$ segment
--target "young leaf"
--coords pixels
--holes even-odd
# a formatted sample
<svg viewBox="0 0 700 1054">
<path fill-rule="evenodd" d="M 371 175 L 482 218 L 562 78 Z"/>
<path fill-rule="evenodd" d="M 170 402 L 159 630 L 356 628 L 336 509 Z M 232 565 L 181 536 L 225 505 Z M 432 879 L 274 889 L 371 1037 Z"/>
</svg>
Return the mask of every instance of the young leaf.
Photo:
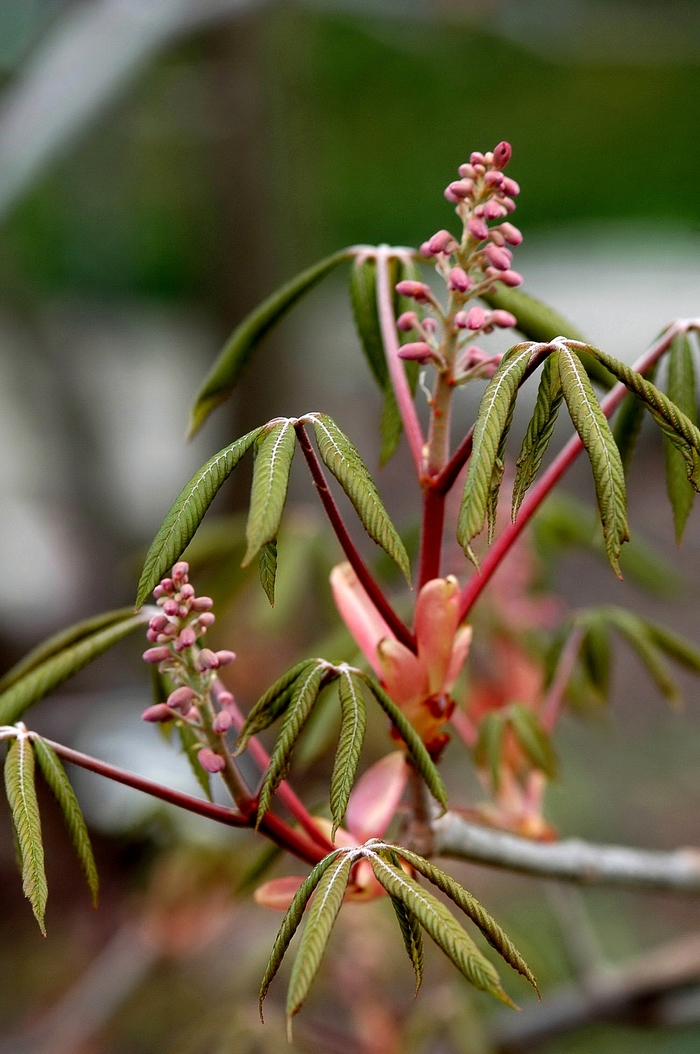
<svg viewBox="0 0 700 1054">
<path fill-rule="evenodd" d="M 681 704 L 681 693 L 677 684 L 673 679 L 662 653 L 648 629 L 643 619 L 631 612 L 614 606 L 607 606 L 601 610 L 604 617 L 623 634 L 647 669 L 659 690 L 673 707 Z"/>
<path fill-rule="evenodd" d="M 249 739 L 271 725 L 280 715 L 290 702 L 293 688 L 298 678 L 303 677 L 316 664 L 317 660 L 307 659 L 297 664 L 280 677 L 263 695 L 254 705 L 248 714 L 239 734 L 234 756 L 238 756 L 246 749 Z"/>
<path fill-rule="evenodd" d="M 275 597 L 275 586 L 277 570 L 277 540 L 274 539 L 261 547 L 259 558 L 259 570 L 261 583 L 271 606 L 274 607 Z"/>
<path fill-rule="evenodd" d="M 390 383 L 388 367 L 382 338 L 377 305 L 376 282 L 376 259 L 367 258 L 364 260 L 356 259 L 351 270 L 350 279 L 350 294 L 355 324 L 366 359 L 381 391 L 385 391 Z"/>
<path fill-rule="evenodd" d="M 667 394 L 669 398 L 687 417 L 693 424 L 697 425 L 697 408 L 696 381 L 691 347 L 687 335 L 679 334 L 673 341 L 668 358 Z M 676 541 L 680 544 L 686 523 L 694 502 L 694 489 L 687 477 L 684 457 L 673 442 L 665 434 L 663 443 L 665 460 L 667 492 L 673 511 Z"/>
<path fill-rule="evenodd" d="M 479 950 L 473 941 L 448 910 L 436 897 L 399 869 L 387 863 L 376 853 L 366 850 L 365 854 L 370 861 L 377 879 L 390 895 L 401 901 L 409 912 L 415 915 L 431 937 L 467 980 L 477 988 L 493 995 L 510 1006 L 514 1005 L 502 989 L 497 971 Z"/>
<path fill-rule="evenodd" d="M 382 502 L 373 479 L 355 447 L 327 414 L 313 414 L 313 424 L 321 458 L 340 484 L 355 508 L 368 534 L 397 563 L 410 585 L 410 562 L 403 543 Z"/>
<path fill-rule="evenodd" d="M 695 643 L 690 641 L 666 627 L 650 620 L 645 620 L 644 624 L 647 631 L 654 644 L 669 657 L 684 668 L 695 674 L 700 674 L 700 649 Z"/>
<path fill-rule="evenodd" d="M 609 633 L 603 620 L 596 618 L 586 619 L 586 629 L 581 646 L 580 655 L 588 680 L 602 700 L 607 699 L 609 693 L 612 665 L 612 651 Z"/>
<path fill-rule="evenodd" d="M 338 688 L 342 720 L 339 743 L 332 774 L 330 793 L 331 816 L 333 820 L 332 837 L 333 841 L 338 827 L 342 824 L 355 777 L 366 726 L 366 712 L 362 683 L 359 677 L 348 670 L 343 668 L 338 681 Z"/>
<path fill-rule="evenodd" d="M 453 901 L 475 924 L 489 943 L 509 965 L 527 979 L 539 994 L 539 989 L 534 975 L 513 943 L 480 902 L 451 877 L 433 864 L 417 854 L 398 845 L 395 851 L 420 874 L 426 878 Z"/>
<path fill-rule="evenodd" d="M 447 810 L 447 794 L 443 781 L 422 740 L 408 719 L 376 680 L 368 674 L 362 674 L 363 679 L 369 686 L 373 694 L 406 745 L 413 765 L 423 778 L 433 796 L 443 808 Z"/>
<path fill-rule="evenodd" d="M 507 719 L 520 746 L 531 762 L 551 779 L 555 779 L 557 767 L 556 758 L 549 738 L 542 726 L 536 714 L 529 708 L 517 703 L 513 703 L 507 709 Z"/>
<path fill-rule="evenodd" d="M 244 368 L 257 345 L 264 336 L 295 303 L 334 268 L 352 255 L 350 250 L 344 249 L 328 257 L 302 272 L 267 298 L 239 324 L 223 348 L 208 374 L 192 408 L 188 434 L 190 438 L 197 432 L 211 412 L 231 394 Z"/>
<path fill-rule="evenodd" d="M 202 743 L 191 726 L 177 719 L 176 726 L 182 749 L 191 768 L 192 772 L 200 787 L 209 801 L 213 800 L 211 789 L 210 775 L 199 762 L 197 754 L 202 747 Z"/>
<path fill-rule="evenodd" d="M 512 518 L 514 523 L 525 494 L 535 478 L 552 435 L 563 396 L 558 370 L 557 357 L 559 352 L 553 352 L 545 360 L 533 414 L 516 463 L 516 473 L 513 487 L 512 508 Z"/>
<path fill-rule="evenodd" d="M 504 715 L 498 711 L 494 711 L 487 714 L 479 723 L 478 738 L 474 750 L 475 762 L 482 767 L 488 767 L 494 790 L 498 790 L 500 783 L 500 775 L 502 748 L 502 743 L 504 728 Z"/>
<path fill-rule="evenodd" d="M 324 872 L 319 882 L 302 935 L 292 970 L 287 996 L 286 1011 L 288 1022 L 300 1009 L 316 976 L 347 887 L 353 860 L 351 854 L 341 854 Z"/>
<path fill-rule="evenodd" d="M 11 724 L 17 721 L 26 709 L 52 691 L 59 685 L 136 629 L 143 626 L 145 619 L 143 614 L 131 615 L 111 624 L 104 629 L 81 638 L 77 643 L 51 655 L 48 659 L 33 667 L 0 694 L 0 724 Z"/>
<path fill-rule="evenodd" d="M 11 811 L 20 856 L 24 894 L 29 900 L 42 933 L 46 937 L 44 919 L 48 892 L 44 866 L 44 856 L 39 812 L 35 786 L 35 761 L 30 738 L 21 732 L 13 741 L 7 753 L 4 772 L 6 792 Z"/>
<path fill-rule="evenodd" d="M 530 344 L 516 346 L 506 353 L 498 369 L 486 389 L 481 401 L 475 426 L 472 451 L 458 521 L 457 537 L 467 556 L 477 565 L 477 560 L 470 543 L 482 530 L 486 519 L 490 501 L 493 501 L 493 479 L 496 462 L 502 452 L 504 439 L 507 434 L 518 389 L 527 369 L 532 352 Z"/>
<path fill-rule="evenodd" d="M 257 816 L 258 826 L 269 807 L 272 796 L 282 780 L 285 776 L 296 741 L 316 701 L 324 679 L 328 673 L 327 668 L 319 664 L 314 664 L 307 672 L 296 680 L 291 700 L 282 726 L 272 752 L 269 765 L 260 789 Z"/>
<path fill-rule="evenodd" d="M 575 353 L 568 349 L 562 349 L 558 355 L 559 373 L 564 395 L 571 418 L 590 459 L 608 559 L 616 574 L 620 577 L 619 558 L 622 543 L 630 539 L 626 516 L 626 498 L 624 473 L 618 449 L 583 366 Z"/>
<path fill-rule="evenodd" d="M 296 446 L 296 434 L 291 420 L 283 420 L 266 427 L 266 432 L 259 442 L 254 467 L 250 507 L 246 529 L 247 547 L 242 566 L 247 566 L 262 546 L 276 539 L 287 495 L 291 465 Z"/>
<path fill-rule="evenodd" d="M 324 874 L 330 866 L 338 857 L 340 851 L 334 851 L 327 856 L 314 867 L 297 891 L 285 915 L 275 940 L 261 986 L 259 996 L 259 1008 L 261 1021 L 263 1017 L 262 1008 L 268 989 L 278 970 L 287 949 L 300 923 L 309 900 Z"/>
<path fill-rule="evenodd" d="M 421 986 L 423 974 L 424 954 L 421 925 L 417 918 L 405 906 L 401 900 L 395 897 L 390 897 L 391 901 L 401 932 L 405 948 L 414 971 L 415 979 L 415 994 L 416 996 Z"/>
<path fill-rule="evenodd" d="M 195 534 L 206 512 L 220 488 L 264 429 L 258 427 L 220 451 L 198 470 L 183 489 L 169 511 L 148 551 L 137 591 L 136 608 L 140 607 L 151 592 L 162 578 L 178 560 Z"/>
<path fill-rule="evenodd" d="M 62 812 L 72 844 L 84 873 L 92 897 L 93 907 L 97 907 L 99 888 L 99 880 L 89 835 L 81 809 L 75 794 L 61 762 L 54 750 L 40 736 L 34 736 L 32 742 L 35 756 L 45 780 Z"/>
</svg>

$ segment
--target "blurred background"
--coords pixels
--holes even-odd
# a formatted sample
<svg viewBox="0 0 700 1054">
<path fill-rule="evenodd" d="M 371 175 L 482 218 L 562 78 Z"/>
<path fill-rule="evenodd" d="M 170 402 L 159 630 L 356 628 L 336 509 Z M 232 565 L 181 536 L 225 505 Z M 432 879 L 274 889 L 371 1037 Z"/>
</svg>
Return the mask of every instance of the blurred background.
<svg viewBox="0 0 700 1054">
<path fill-rule="evenodd" d="M 189 446 L 183 440 L 189 404 L 223 341 L 236 323 L 280 282 L 333 249 L 359 242 L 415 245 L 454 219 L 441 191 L 472 150 L 513 143 L 512 174 L 522 186 L 516 219 L 526 238 L 515 259 L 528 291 L 551 303 L 603 348 L 631 363 L 669 320 L 700 314 L 700 5 L 685 0 L 2 0 L 0 20 L 0 661 L 4 670 L 43 636 L 84 615 L 130 603 L 143 552 L 184 481 L 220 446 L 272 416 L 324 409 L 353 437 L 375 471 L 379 399 L 361 358 L 342 275 L 323 283 L 267 341 L 235 393 Z M 229 894 L 252 888 L 264 865 L 258 844 L 180 817 L 80 773 L 75 780 L 94 833 L 104 888 L 101 909 L 93 916 L 50 802 L 46 802 L 50 939 L 42 941 L 21 895 L 6 806 L 1 818 L 0 1054 L 219 1054 L 286 1049 L 278 1002 L 265 1029 L 256 1025 L 255 992 L 279 917 Z M 556 1052 L 692 1052 L 700 1045 L 700 956 L 689 986 L 662 1004 L 639 998 L 622 1022 L 601 1009 L 545 1031 L 541 1047 L 470 994 L 433 955 L 426 989 L 414 1005 L 385 904 L 347 909 L 324 982 L 298 1031 L 295 1050 L 472 1054 L 523 1049 Z M 567 719 L 558 738 L 563 774 L 550 793 L 548 815 L 564 834 L 662 847 L 698 843 L 700 708 L 691 684 L 685 712 L 670 714 L 621 648 L 612 709 L 585 722 Z M 321 638 L 347 649 L 326 597 L 305 603 L 338 555 L 320 520 L 310 483 L 296 465 L 283 596 L 273 616 L 234 565 L 249 478 L 242 467 L 217 503 L 221 530 L 208 540 L 227 572 L 199 553 L 204 582 L 223 599 L 220 639 L 240 653 L 230 684 L 246 707 L 284 664 Z M 570 1007 L 591 957 L 619 967 L 698 928 L 698 907 L 689 900 L 588 891 L 579 896 L 471 867 L 453 869 L 510 928 L 548 990 Z M 137 719 L 151 697 L 136 640 L 108 654 L 37 709 L 32 725 L 59 740 L 194 792 L 188 765 Z M 566 604 L 626 602 L 700 639 L 700 523 L 692 516 L 682 551 L 676 554 L 658 444 L 646 434 L 629 485 L 632 528 L 676 568 L 678 588 L 647 596 L 621 585 L 590 555 L 566 554 L 554 577 Z M 391 512 L 410 535 L 414 490 L 405 449 L 378 478 Z M 324 763 L 299 774 L 311 801 L 323 798 Z M 590 501 L 588 471 L 578 465 L 566 487 Z M 378 757 L 388 745 L 379 724 L 368 747 Z M 309 765 L 323 754 L 324 729 L 308 752 Z M 466 804 L 476 785 L 469 774 L 458 790 Z M 470 395 L 457 423 L 465 423 L 477 404 Z"/>
</svg>

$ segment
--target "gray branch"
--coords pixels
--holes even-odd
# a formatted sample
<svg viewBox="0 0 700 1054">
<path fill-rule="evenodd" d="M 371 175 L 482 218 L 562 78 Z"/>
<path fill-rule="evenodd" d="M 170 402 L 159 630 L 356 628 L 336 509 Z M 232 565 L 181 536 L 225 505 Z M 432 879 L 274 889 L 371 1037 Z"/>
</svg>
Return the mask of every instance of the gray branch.
<svg viewBox="0 0 700 1054">
<path fill-rule="evenodd" d="M 663 890 L 700 895 L 700 850 L 688 848 L 668 852 L 636 849 L 621 846 L 599 845 L 576 839 L 569 839 L 555 843 L 534 842 L 517 836 L 477 825 L 450 811 L 433 822 L 434 854 L 502 868 L 540 877 L 564 880 L 581 884 L 612 885 L 643 890 Z"/>
</svg>

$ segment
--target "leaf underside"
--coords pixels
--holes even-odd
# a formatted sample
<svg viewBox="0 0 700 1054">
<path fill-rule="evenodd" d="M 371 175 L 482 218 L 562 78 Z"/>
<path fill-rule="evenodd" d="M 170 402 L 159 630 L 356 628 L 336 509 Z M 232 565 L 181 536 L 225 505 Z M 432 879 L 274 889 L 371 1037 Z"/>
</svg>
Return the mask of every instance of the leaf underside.
<svg viewBox="0 0 700 1054">
<path fill-rule="evenodd" d="M 5 785 L 17 840 L 21 865 L 24 894 L 29 900 L 42 933 L 46 937 L 44 920 L 48 891 L 44 866 L 44 855 L 39 812 L 35 786 L 35 760 L 29 736 L 20 734 L 10 745 L 5 762 Z"/>
<path fill-rule="evenodd" d="M 275 599 L 275 589 L 277 570 L 277 540 L 274 539 L 262 546 L 259 556 L 259 571 L 261 584 L 271 606 L 274 607 Z"/>
<path fill-rule="evenodd" d="M 514 523 L 525 494 L 537 475 L 555 426 L 563 395 L 557 367 L 556 352 L 549 355 L 544 364 L 533 415 L 529 424 L 516 464 L 516 473 L 513 487 L 512 506 L 512 519 Z"/>
<path fill-rule="evenodd" d="M 285 420 L 266 427 L 264 437 L 259 440 L 254 466 L 250 505 L 246 529 L 247 547 L 242 566 L 247 566 L 262 547 L 276 539 L 286 501 L 292 461 L 296 447 L 296 434 L 291 420 Z"/>
<path fill-rule="evenodd" d="M 332 837 L 334 840 L 337 829 L 343 822 L 349 798 L 354 782 L 366 728 L 366 712 L 362 681 L 358 676 L 344 669 L 338 680 L 338 689 L 341 712 L 341 728 L 338 747 L 331 780 L 330 795 L 331 814 L 333 821 Z"/>
</svg>

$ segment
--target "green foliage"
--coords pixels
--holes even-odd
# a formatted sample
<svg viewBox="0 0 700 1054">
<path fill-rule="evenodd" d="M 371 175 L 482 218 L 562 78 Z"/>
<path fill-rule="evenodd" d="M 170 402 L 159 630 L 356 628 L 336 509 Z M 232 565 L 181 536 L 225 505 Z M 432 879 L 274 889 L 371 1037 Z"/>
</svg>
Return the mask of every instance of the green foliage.
<svg viewBox="0 0 700 1054">
<path fill-rule="evenodd" d="M 337 829 L 343 822 L 349 798 L 355 779 L 356 772 L 366 728 L 366 712 L 362 682 L 359 677 L 348 669 L 343 668 L 338 679 L 338 690 L 341 713 L 341 727 L 338 747 L 331 780 L 330 793 L 331 816 L 333 820 L 332 839 L 334 840 Z"/>
<path fill-rule="evenodd" d="M 250 738 L 269 727 L 281 714 L 289 704 L 297 680 L 305 677 L 308 671 L 317 664 L 317 660 L 303 660 L 280 677 L 260 698 L 251 709 L 247 716 L 239 735 L 235 752 L 235 756 L 239 756 L 246 748 Z"/>
<path fill-rule="evenodd" d="M 696 426 L 698 417 L 696 382 L 691 346 L 687 335 L 679 334 L 672 343 L 668 359 L 667 393 L 669 398 L 687 417 Z M 688 478 L 686 470 L 686 460 L 673 441 L 666 434 L 663 441 L 665 461 L 667 491 L 673 512 L 676 540 L 680 544 L 686 523 L 694 502 L 694 489 Z"/>
<path fill-rule="evenodd" d="M 411 913 L 400 899 L 392 896 L 391 901 L 399 926 L 406 951 L 414 971 L 415 979 L 415 995 L 419 990 L 422 982 L 424 963 L 424 953 L 421 924 L 417 917 Z"/>
<path fill-rule="evenodd" d="M 185 486 L 169 511 L 148 551 L 137 591 L 136 607 L 141 606 L 149 594 L 180 557 L 195 534 L 206 512 L 220 488 L 264 429 L 258 427 L 219 452 L 200 468 Z"/>
<path fill-rule="evenodd" d="M 585 633 L 581 642 L 580 657 L 587 679 L 593 689 L 602 702 L 607 699 L 610 687 L 613 657 L 609 631 L 606 623 L 602 620 L 593 619 L 586 622 Z"/>
<path fill-rule="evenodd" d="M 505 716 L 500 710 L 488 712 L 479 724 L 478 737 L 474 749 L 474 757 L 477 764 L 482 767 L 488 768 L 493 789 L 498 790 L 500 783 L 500 773 L 503 735 L 505 728 Z"/>
<path fill-rule="evenodd" d="M 296 447 L 296 434 L 292 420 L 283 420 L 266 425 L 256 444 L 256 449 L 250 505 L 246 528 L 247 548 L 241 565 L 246 567 L 263 546 L 275 540 L 280 526 L 288 489 L 291 466 Z"/>
<path fill-rule="evenodd" d="M 42 774 L 54 797 L 63 815 L 70 838 L 86 878 L 92 898 L 93 906 L 97 908 L 99 889 L 99 880 L 88 830 L 78 801 L 61 762 L 54 750 L 40 736 L 34 736 L 32 740 L 33 749 Z"/>
<path fill-rule="evenodd" d="M 299 274 L 268 297 L 244 319 L 234 331 L 217 358 L 196 398 L 191 414 L 188 434 L 190 438 L 197 432 L 211 412 L 231 394 L 244 368 L 258 344 L 267 333 L 305 293 L 309 291 L 334 268 L 352 255 L 351 250 L 345 249 L 331 255 Z"/>
<path fill-rule="evenodd" d="M 410 585 L 411 576 L 409 559 L 402 541 L 382 502 L 373 479 L 355 447 L 327 414 L 313 414 L 312 419 L 321 458 L 340 484 L 352 503 L 370 537 L 397 563 Z"/>
<path fill-rule="evenodd" d="M 533 415 L 528 427 L 516 464 L 516 473 L 513 487 L 512 508 L 512 518 L 514 523 L 525 494 L 532 483 L 539 469 L 554 429 L 563 394 L 555 356 L 549 356 L 544 364 Z"/>
<path fill-rule="evenodd" d="M 277 571 L 277 540 L 276 538 L 262 546 L 259 556 L 259 572 L 261 584 L 271 606 L 274 607 L 275 599 L 275 587 Z"/>
<path fill-rule="evenodd" d="M 478 566 L 477 560 L 470 543 L 481 531 L 497 496 L 503 470 L 503 445 L 510 425 L 517 392 L 529 364 L 532 353 L 532 345 L 517 345 L 506 353 L 482 397 L 474 430 L 473 446 L 458 520 L 457 537 L 467 556 Z"/>
<path fill-rule="evenodd" d="M 200 787 L 209 801 L 213 800 L 210 775 L 199 762 L 197 754 L 202 747 L 202 743 L 191 726 L 180 720 L 176 720 L 175 724 L 180 742 L 182 751 L 185 755 L 195 778 Z"/>
<path fill-rule="evenodd" d="M 0 724 L 12 724 L 31 706 L 118 642 L 143 625 L 146 620 L 143 614 L 123 613 L 105 628 L 81 637 L 77 641 L 59 651 L 52 650 L 49 657 L 33 665 L 27 672 L 15 679 L 7 689 L 0 694 Z M 65 631 L 68 638 L 71 631 Z"/>
<path fill-rule="evenodd" d="M 645 409 L 644 403 L 632 393 L 627 393 L 624 398 L 616 415 L 613 430 L 613 435 L 618 448 L 625 476 L 628 474 L 631 462 L 642 427 Z"/>
<path fill-rule="evenodd" d="M 511 703 L 507 710 L 507 721 L 513 732 L 520 746 L 532 764 L 541 770 L 551 779 L 555 778 L 557 770 L 557 763 L 550 739 L 540 722 L 537 714 L 529 708 L 519 703 Z"/>
<path fill-rule="evenodd" d="M 46 937 L 44 920 L 48 891 L 44 866 L 44 855 L 39 812 L 35 784 L 35 760 L 31 742 L 27 734 L 20 732 L 10 745 L 5 762 L 4 772 L 6 792 L 11 811 L 17 842 L 21 867 L 24 893 L 29 900 L 42 933 Z"/>
</svg>

